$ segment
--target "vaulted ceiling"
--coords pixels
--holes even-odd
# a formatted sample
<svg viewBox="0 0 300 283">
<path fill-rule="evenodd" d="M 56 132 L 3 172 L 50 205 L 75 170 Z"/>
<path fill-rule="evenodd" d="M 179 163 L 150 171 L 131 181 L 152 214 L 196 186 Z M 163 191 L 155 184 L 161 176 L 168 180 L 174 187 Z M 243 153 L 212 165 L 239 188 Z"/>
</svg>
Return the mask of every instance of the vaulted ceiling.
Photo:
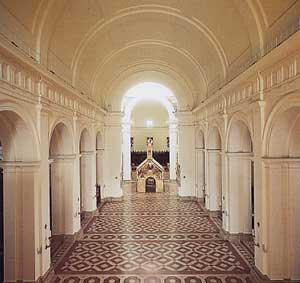
<svg viewBox="0 0 300 283">
<path fill-rule="evenodd" d="M 100 103 L 104 108 L 119 109 L 121 99 L 127 89 L 138 83 L 146 81 L 155 81 L 168 87 L 176 94 L 180 109 L 192 109 L 213 93 L 214 85 L 230 76 L 258 50 L 262 50 L 271 39 L 299 17 L 300 0 L 0 0 L 0 17 L 1 29 L 7 29 L 39 54 L 42 64 Z"/>
</svg>

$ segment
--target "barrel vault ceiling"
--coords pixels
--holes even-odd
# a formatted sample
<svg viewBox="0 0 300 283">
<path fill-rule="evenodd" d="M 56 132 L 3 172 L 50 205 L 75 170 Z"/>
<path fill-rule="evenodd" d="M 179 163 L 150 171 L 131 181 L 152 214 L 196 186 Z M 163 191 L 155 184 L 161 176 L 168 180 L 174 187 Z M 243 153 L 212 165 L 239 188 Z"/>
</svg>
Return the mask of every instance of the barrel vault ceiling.
<svg viewBox="0 0 300 283">
<path fill-rule="evenodd" d="M 294 0 L 0 0 L 0 18 L 2 29 L 7 29 L 36 52 L 43 64 L 87 95 L 99 102 L 106 109 L 119 109 L 122 97 L 128 88 L 143 81 L 155 81 L 168 87 L 175 93 L 180 109 L 192 109 L 213 94 L 214 86 L 227 79 L 243 64 L 297 18 L 300 10 L 300 1 Z"/>
</svg>

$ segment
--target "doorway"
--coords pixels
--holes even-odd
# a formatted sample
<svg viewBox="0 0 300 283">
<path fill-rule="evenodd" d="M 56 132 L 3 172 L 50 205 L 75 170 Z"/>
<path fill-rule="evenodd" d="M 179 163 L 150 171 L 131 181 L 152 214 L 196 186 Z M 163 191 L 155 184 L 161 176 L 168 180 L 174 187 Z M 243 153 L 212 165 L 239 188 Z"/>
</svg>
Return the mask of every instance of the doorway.
<svg viewBox="0 0 300 283">
<path fill-rule="evenodd" d="M 148 177 L 146 180 L 146 193 L 155 193 L 156 191 L 156 180 L 152 177 Z"/>
</svg>

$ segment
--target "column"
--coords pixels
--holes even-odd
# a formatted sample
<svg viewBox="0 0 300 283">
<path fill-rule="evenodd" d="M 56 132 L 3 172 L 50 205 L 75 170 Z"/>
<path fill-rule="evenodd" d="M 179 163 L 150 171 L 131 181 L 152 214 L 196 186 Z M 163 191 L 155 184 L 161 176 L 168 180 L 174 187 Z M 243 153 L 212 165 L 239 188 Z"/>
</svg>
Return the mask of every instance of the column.
<svg viewBox="0 0 300 283">
<path fill-rule="evenodd" d="M 175 120 L 169 122 L 169 150 L 170 174 L 170 180 L 176 180 L 177 176 L 176 177 L 177 159 L 177 121 Z"/>
<path fill-rule="evenodd" d="M 300 243 L 300 227 L 299 229 L 300 211 L 299 205 L 300 197 L 299 185 L 300 161 L 298 158 L 278 158 L 276 159 L 268 158 L 263 159 L 264 167 L 263 173 L 265 178 L 265 185 L 264 190 L 265 197 L 264 201 L 266 208 L 266 223 L 260 228 L 267 231 L 265 238 L 259 232 L 257 240 L 264 255 L 265 268 L 264 272 L 270 279 L 275 280 L 290 279 L 295 281 L 300 279 L 300 251 L 299 247 Z"/>
<path fill-rule="evenodd" d="M 205 186 L 205 150 L 203 149 L 196 149 L 196 180 L 197 188 L 196 197 L 199 198 L 203 199 L 204 198 Z"/>
<path fill-rule="evenodd" d="M 178 135 L 179 153 L 180 175 L 180 183 L 179 196 L 189 196 L 194 197 L 196 196 L 195 185 L 196 185 L 195 178 L 196 161 L 194 152 L 195 144 L 195 129 L 193 121 L 193 117 L 191 112 L 187 111 L 188 112 L 178 113 L 179 125 Z"/>
<path fill-rule="evenodd" d="M 229 158 L 228 153 L 226 153 L 222 152 L 222 227 L 225 231 L 229 232 L 229 177 L 230 179 L 229 172 L 228 164 L 229 162 Z"/>
<path fill-rule="evenodd" d="M 131 134 L 131 126 L 130 122 L 123 122 L 122 125 L 122 138 L 123 166 L 123 180 L 126 181 L 132 180 L 131 179 L 131 140 L 130 142 Z"/>
<path fill-rule="evenodd" d="M 222 171 L 221 162 L 222 162 L 220 150 L 216 150 L 208 149 L 207 152 L 207 180 L 206 201 L 205 199 L 206 208 L 211 211 L 219 211 L 221 210 L 222 202 Z"/>
<path fill-rule="evenodd" d="M 40 166 L 39 162 L 21 162 L 7 161 L 0 164 L 3 169 L 4 191 L 4 276 L 5 274 L 4 282 L 15 282 L 19 281 L 30 282 L 35 282 L 41 274 L 42 250 L 45 249 L 44 243 L 41 237 L 41 204 L 41 200 L 40 171 Z"/>
<path fill-rule="evenodd" d="M 242 233 L 245 234 L 251 234 L 252 230 L 251 223 L 251 179 L 251 156 L 247 153 L 227 153 L 228 159 L 228 185 L 229 189 L 228 202 L 228 214 L 229 218 L 228 225 L 228 229 L 229 233 L 234 234 Z"/>
<path fill-rule="evenodd" d="M 77 172 L 75 164 L 76 164 L 76 155 L 57 155 L 55 156 L 50 156 L 53 160 L 51 164 L 51 180 L 52 202 L 52 235 L 58 235 L 62 234 L 67 235 L 72 235 L 77 232 L 80 228 L 80 214 L 79 216 L 80 208 L 80 195 L 74 180 L 74 176 Z"/>
<path fill-rule="evenodd" d="M 96 210 L 97 208 L 96 197 L 96 175 L 95 168 L 96 160 L 96 156 L 94 151 L 85 151 L 80 153 L 80 173 L 81 179 L 80 184 L 81 182 L 82 198 L 82 210 L 85 212 L 91 212 Z"/>
<path fill-rule="evenodd" d="M 103 185 L 103 169 L 104 165 L 103 161 L 104 153 L 104 149 L 97 149 L 96 154 L 96 168 L 97 166 L 96 175 L 96 183 L 102 187 Z"/>
<path fill-rule="evenodd" d="M 104 163 L 105 165 L 103 169 L 104 173 L 103 198 L 118 198 L 122 196 L 123 192 L 121 186 L 122 157 L 122 113 L 110 113 L 106 116 L 105 139 Z"/>
</svg>

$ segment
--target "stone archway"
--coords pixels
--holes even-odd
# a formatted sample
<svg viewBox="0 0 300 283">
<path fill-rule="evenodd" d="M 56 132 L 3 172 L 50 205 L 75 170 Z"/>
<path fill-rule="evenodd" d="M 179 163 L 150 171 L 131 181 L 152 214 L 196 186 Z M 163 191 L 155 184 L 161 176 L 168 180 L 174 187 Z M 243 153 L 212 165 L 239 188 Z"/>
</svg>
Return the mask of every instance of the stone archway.
<svg viewBox="0 0 300 283">
<path fill-rule="evenodd" d="M 78 209 L 77 204 L 79 200 L 79 197 L 75 188 L 76 187 L 76 183 L 74 179 L 74 175 L 76 164 L 76 158 L 73 147 L 73 136 L 70 128 L 63 122 L 58 122 L 55 126 L 51 134 L 49 146 L 49 188 L 50 210 L 50 229 L 52 234 L 51 249 L 52 255 L 63 241 L 65 235 L 71 235 L 78 230 L 78 211 L 76 211 L 76 215 L 74 215 L 74 211 Z"/>
<path fill-rule="evenodd" d="M 102 193 L 101 191 L 103 190 L 103 168 L 104 164 L 103 160 L 104 156 L 104 139 L 102 133 L 99 131 L 96 136 L 96 184 L 97 186 L 96 191 L 96 195 L 97 207 L 99 207 L 101 203 Z"/>
<path fill-rule="evenodd" d="M 80 188 L 81 202 L 80 206 L 81 216 L 82 221 L 86 214 L 96 210 L 97 206 L 96 205 L 96 169 L 95 171 L 96 166 L 95 145 L 92 141 L 91 136 L 86 127 L 81 132 L 79 141 L 80 163 Z"/>
<path fill-rule="evenodd" d="M 25 113 L 21 113 L 12 107 L 7 107 L 3 106 L 0 110 L 0 128 L 1 156 L 0 165 L 2 172 L 1 178 L 3 198 L 3 240 L 4 282 L 15 282 L 21 278 L 25 278 L 31 281 L 35 281 L 35 276 L 34 263 L 38 260 L 38 256 L 35 252 L 36 234 L 39 228 L 38 222 L 34 216 L 40 214 L 39 208 L 36 202 L 38 191 L 39 181 L 37 177 L 40 168 L 39 159 L 39 146 L 34 129 L 30 120 Z M 26 225 L 21 224 L 26 223 Z"/>
<path fill-rule="evenodd" d="M 207 179 L 206 202 L 206 208 L 213 212 L 217 212 L 218 215 L 221 215 L 222 207 L 222 155 L 221 157 L 222 145 L 221 135 L 217 126 L 213 126 L 210 130 L 208 134 L 207 149 Z"/>
<path fill-rule="evenodd" d="M 271 114 L 266 132 L 265 145 L 265 150 L 266 156 L 263 161 L 263 176 L 265 176 L 265 188 L 266 194 L 270 196 L 264 204 L 264 213 L 269 216 L 264 221 L 261 235 L 263 242 L 268 236 L 268 248 L 269 256 L 267 260 L 267 265 L 270 270 L 270 274 L 272 278 L 281 278 L 284 274 L 292 280 L 300 280 L 300 252 L 299 248 L 300 242 L 300 230 L 299 226 L 300 218 L 300 208 L 299 204 L 300 200 L 300 130 L 300 111 L 299 96 L 294 96 L 294 100 L 284 101 L 277 106 Z M 288 275 L 285 270 L 289 270 Z"/>
<path fill-rule="evenodd" d="M 204 132 L 200 129 L 199 128 L 196 132 L 195 151 L 196 149 L 196 197 L 204 201 L 204 205 L 205 203 L 205 182 L 206 184 L 205 175 L 205 169 L 206 171 L 205 164 L 205 143 Z"/>
<path fill-rule="evenodd" d="M 229 232 L 235 234 L 237 233 L 250 234 L 254 233 L 254 172 L 254 168 L 252 159 L 253 155 L 253 150 L 251 134 L 248 125 L 242 120 L 235 119 L 230 125 L 228 133 L 227 148 L 228 172 L 228 194 L 226 198 L 226 202 L 228 206 L 229 222 Z"/>
</svg>

